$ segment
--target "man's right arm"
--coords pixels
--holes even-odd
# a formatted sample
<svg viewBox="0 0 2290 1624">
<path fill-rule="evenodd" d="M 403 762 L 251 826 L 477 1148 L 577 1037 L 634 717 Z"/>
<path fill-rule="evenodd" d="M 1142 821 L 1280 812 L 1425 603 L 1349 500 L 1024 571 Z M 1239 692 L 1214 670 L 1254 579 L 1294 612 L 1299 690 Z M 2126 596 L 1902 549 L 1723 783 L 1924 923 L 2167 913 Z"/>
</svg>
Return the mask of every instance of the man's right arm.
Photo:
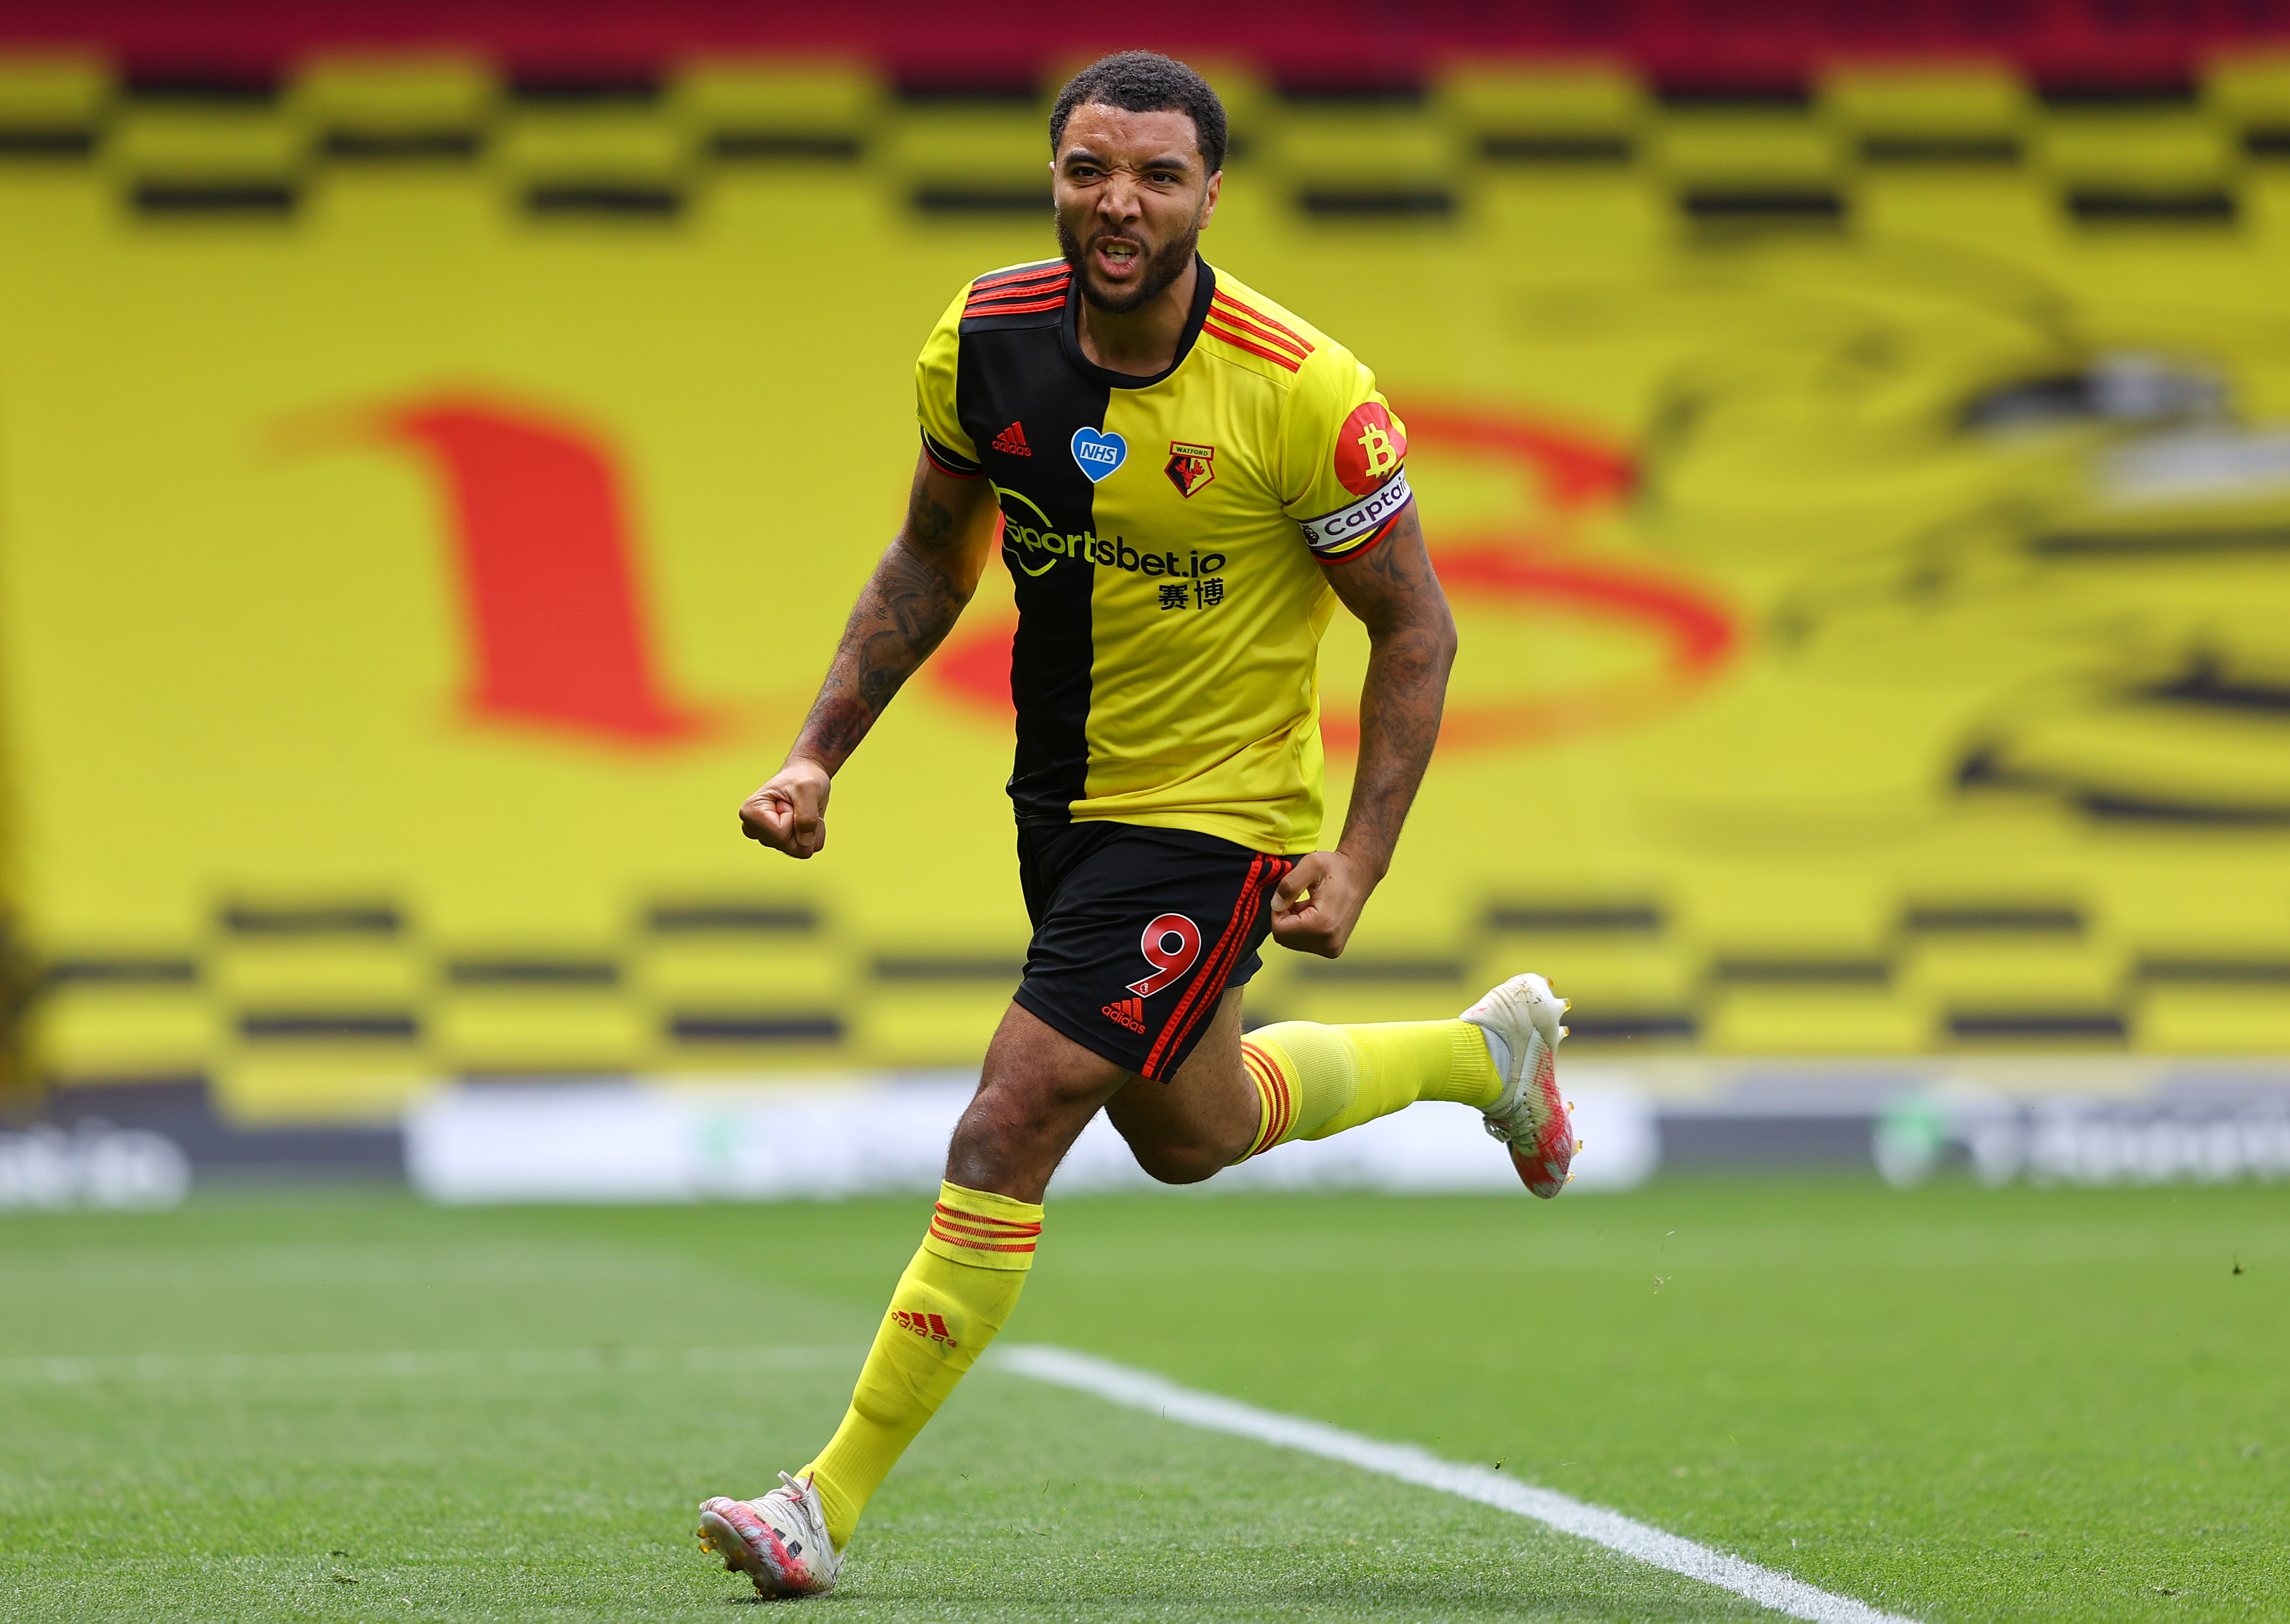
<svg viewBox="0 0 2290 1624">
<path fill-rule="evenodd" d="M 741 804 L 739 817 L 747 836 L 799 859 L 812 857 L 826 844 L 825 812 L 832 779 L 909 676 L 943 640 L 973 594 L 989 556 L 996 510 L 991 483 L 983 477 L 957 478 L 941 470 L 925 456 L 918 457 L 906 520 L 859 596 L 822 687 L 781 770 Z"/>
</svg>

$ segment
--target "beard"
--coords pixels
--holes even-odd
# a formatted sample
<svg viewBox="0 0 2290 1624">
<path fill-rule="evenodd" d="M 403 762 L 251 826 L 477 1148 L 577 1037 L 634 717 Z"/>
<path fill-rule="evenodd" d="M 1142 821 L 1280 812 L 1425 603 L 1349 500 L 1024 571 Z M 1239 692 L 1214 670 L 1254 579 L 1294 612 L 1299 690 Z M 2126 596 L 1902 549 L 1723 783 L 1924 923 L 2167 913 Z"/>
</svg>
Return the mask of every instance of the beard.
<svg viewBox="0 0 2290 1624">
<path fill-rule="evenodd" d="M 1147 257 L 1142 274 L 1133 286 L 1112 295 L 1099 292 L 1090 278 L 1084 244 L 1073 232 L 1061 214 L 1055 220 L 1056 235 L 1063 258 L 1074 272 L 1083 296 L 1093 308 L 1116 316 L 1137 310 L 1165 291 L 1191 263 L 1196 254 L 1200 228 L 1197 218 L 1179 236 Z"/>
</svg>

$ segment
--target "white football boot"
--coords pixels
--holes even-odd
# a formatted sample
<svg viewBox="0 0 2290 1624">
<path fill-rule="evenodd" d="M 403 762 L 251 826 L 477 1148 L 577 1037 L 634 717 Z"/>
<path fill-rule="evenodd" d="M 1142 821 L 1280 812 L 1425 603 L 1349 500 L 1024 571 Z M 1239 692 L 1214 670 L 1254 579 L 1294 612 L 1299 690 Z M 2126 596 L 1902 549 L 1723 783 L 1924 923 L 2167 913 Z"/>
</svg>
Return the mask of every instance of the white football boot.
<svg viewBox="0 0 2290 1624">
<path fill-rule="evenodd" d="M 1485 1113 L 1486 1132 L 1509 1147 L 1516 1171 L 1528 1189 L 1540 1198 L 1556 1197 L 1568 1182 L 1571 1160 L 1577 1148 L 1567 1104 L 1559 1094 L 1555 1074 L 1555 1051 L 1568 1031 L 1558 1020 L 1569 1006 L 1540 974 L 1522 973 L 1501 983 L 1465 1011 L 1460 1018 L 1499 1036 L 1508 1052 L 1509 1066 L 1501 1095 Z"/>
<path fill-rule="evenodd" d="M 723 1558 L 726 1571 L 746 1572 L 759 1596 L 773 1598 L 822 1595 L 833 1588 L 841 1561 L 828 1533 L 823 1506 L 812 1479 L 797 1480 L 781 1472 L 781 1485 L 749 1502 L 715 1496 L 701 1504 L 698 1533 L 703 1548 Z"/>
</svg>

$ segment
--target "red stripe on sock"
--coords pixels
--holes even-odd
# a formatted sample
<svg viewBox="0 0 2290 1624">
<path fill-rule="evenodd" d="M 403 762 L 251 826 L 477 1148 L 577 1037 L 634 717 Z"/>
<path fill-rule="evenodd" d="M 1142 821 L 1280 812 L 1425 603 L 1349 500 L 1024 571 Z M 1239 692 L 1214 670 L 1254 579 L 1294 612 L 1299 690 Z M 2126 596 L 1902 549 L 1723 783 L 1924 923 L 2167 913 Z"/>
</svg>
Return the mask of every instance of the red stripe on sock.
<svg viewBox="0 0 2290 1624">
<path fill-rule="evenodd" d="M 1037 1244 L 1030 1241 L 1021 1244 L 992 1244 L 970 1236 L 944 1231 L 934 1221 L 928 1232 L 933 1237 L 951 1244 L 980 1252 L 1013 1253 L 1031 1253 L 1037 1250 Z"/>
<path fill-rule="evenodd" d="M 1248 1153 L 1252 1156 L 1261 1152 L 1277 1124 L 1280 1112 L 1280 1102 L 1276 1081 L 1268 1072 L 1260 1052 L 1244 1040 L 1242 1047 L 1243 1064 L 1260 1095 L 1263 1121 Z"/>
<path fill-rule="evenodd" d="M 943 1218 L 987 1227 L 988 1233 L 996 1230 L 1022 1235 L 1037 1235 L 1043 1227 L 1039 1221 L 1025 1222 L 1004 1220 L 940 1204 L 934 1204 L 934 1212 Z"/>
<path fill-rule="evenodd" d="M 1039 1220 L 1019 1220 L 1005 1219 L 995 1215 L 939 1202 L 934 1204 L 935 1210 L 941 1212 L 961 1217 L 973 1221 L 1007 1228 L 1039 1228 Z"/>
<path fill-rule="evenodd" d="M 964 1225 L 942 1217 L 933 1217 L 931 1226 L 933 1230 L 982 1245 L 1003 1244 L 1030 1244 L 1038 1237 L 1038 1232 L 984 1230 Z"/>
<path fill-rule="evenodd" d="M 1253 1156 L 1281 1142 L 1294 1118 L 1294 1100 L 1286 1078 L 1276 1061 L 1260 1047 L 1244 1039 L 1242 1048 L 1244 1063 L 1256 1080 L 1266 1103 L 1266 1124 L 1249 1156 Z"/>
</svg>

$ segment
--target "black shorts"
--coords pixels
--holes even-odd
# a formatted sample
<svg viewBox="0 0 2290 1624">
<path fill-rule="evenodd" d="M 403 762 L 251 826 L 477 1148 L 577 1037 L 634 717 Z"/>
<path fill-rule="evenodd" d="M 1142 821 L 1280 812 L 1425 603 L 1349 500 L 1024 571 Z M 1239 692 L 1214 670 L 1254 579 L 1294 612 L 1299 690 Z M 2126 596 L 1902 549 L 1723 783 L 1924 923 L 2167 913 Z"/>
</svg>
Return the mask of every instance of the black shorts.
<svg viewBox="0 0 2290 1624">
<path fill-rule="evenodd" d="M 1262 853 L 1205 834 L 1100 821 L 1021 825 L 1018 838 L 1021 881 L 1034 932 L 1016 1002 L 1075 1042 L 1141 1076 L 1166 1081 L 1205 1034 L 1224 990 L 1245 983 L 1261 965 L 1256 950 L 1269 930 L 1272 893 L 1296 860 Z"/>
</svg>

